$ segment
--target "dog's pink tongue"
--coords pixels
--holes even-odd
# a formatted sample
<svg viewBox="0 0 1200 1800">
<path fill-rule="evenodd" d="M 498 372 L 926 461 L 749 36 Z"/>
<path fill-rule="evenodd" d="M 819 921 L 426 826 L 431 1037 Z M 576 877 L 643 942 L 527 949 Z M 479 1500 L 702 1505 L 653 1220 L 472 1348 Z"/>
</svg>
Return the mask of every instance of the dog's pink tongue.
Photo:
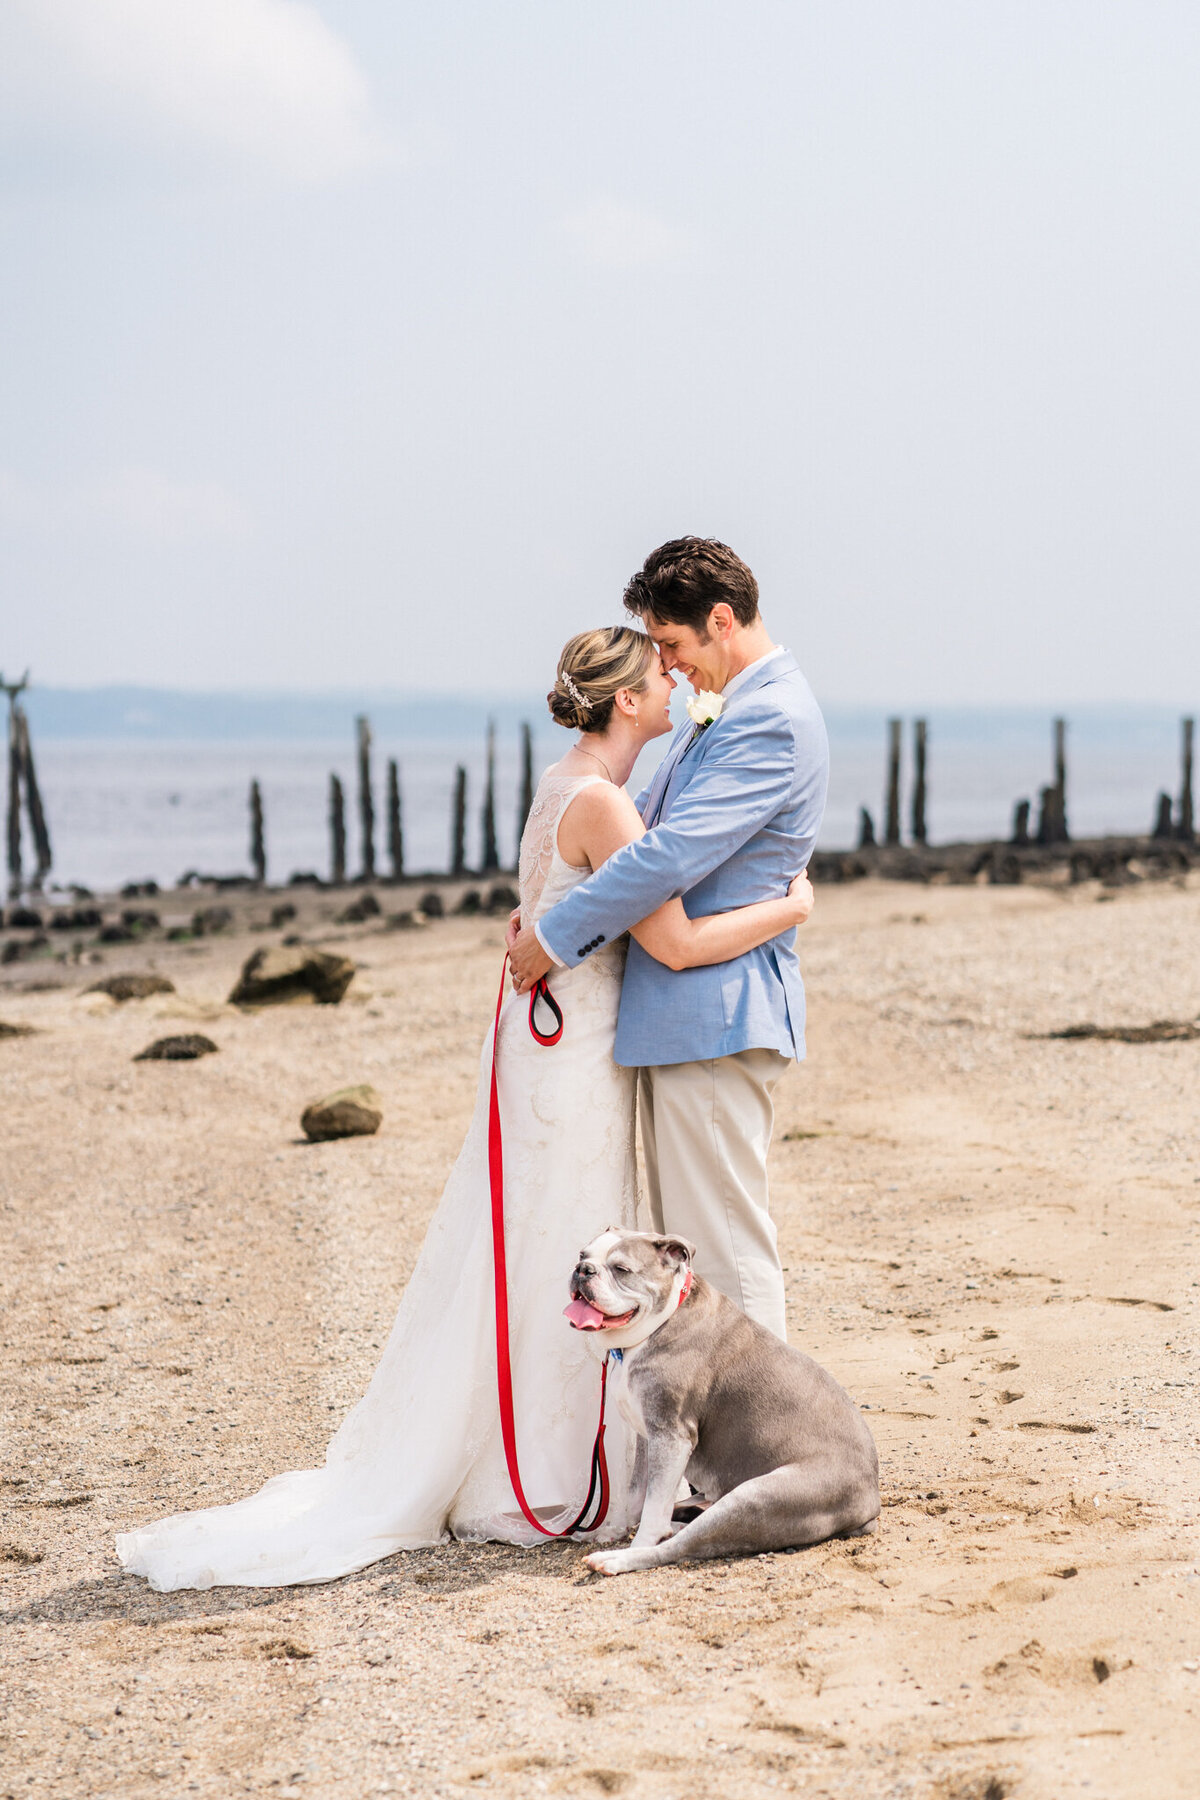
<svg viewBox="0 0 1200 1800">
<path fill-rule="evenodd" d="M 596 1330 L 603 1329 L 607 1322 L 606 1316 L 600 1310 L 581 1298 L 574 1298 L 564 1310 L 564 1315 L 577 1330 Z"/>
</svg>

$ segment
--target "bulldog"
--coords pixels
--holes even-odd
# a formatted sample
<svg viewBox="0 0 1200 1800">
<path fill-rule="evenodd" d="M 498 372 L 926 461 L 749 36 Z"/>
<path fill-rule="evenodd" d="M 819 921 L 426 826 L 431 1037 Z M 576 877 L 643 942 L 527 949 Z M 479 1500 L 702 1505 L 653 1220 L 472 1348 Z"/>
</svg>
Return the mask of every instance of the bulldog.
<svg viewBox="0 0 1200 1800">
<path fill-rule="evenodd" d="M 608 1228 L 583 1250 L 571 1278 L 567 1318 L 610 1363 L 609 1390 L 637 1437 L 633 1506 L 641 1521 L 629 1547 L 598 1550 L 586 1559 L 592 1569 L 608 1576 L 686 1560 L 735 1556 L 799 1547 L 874 1530 L 880 1508 L 877 1449 L 859 1410 L 838 1383 L 817 1363 L 752 1320 L 690 1268 L 694 1248 L 683 1238 Z M 684 1476 L 700 1496 L 698 1514 L 680 1526 L 673 1521 L 677 1494 Z"/>
</svg>

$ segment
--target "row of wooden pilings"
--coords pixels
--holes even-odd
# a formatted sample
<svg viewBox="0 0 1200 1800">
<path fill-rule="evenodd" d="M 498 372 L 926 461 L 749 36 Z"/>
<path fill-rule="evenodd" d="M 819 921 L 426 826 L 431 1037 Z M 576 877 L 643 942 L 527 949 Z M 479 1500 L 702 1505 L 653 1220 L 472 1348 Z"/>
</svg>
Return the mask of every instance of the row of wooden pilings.
<svg viewBox="0 0 1200 1800">
<path fill-rule="evenodd" d="M 7 856 L 10 897 L 17 897 L 26 886 L 39 892 L 52 865 L 50 837 L 35 771 L 29 729 L 21 697 L 30 682 L 28 673 L 18 682 L 0 684 L 8 700 Z M 1067 814 L 1066 720 L 1053 720 L 1053 780 L 1040 790 L 1037 824 L 1031 832 L 1031 801 L 1016 801 L 1010 842 L 1015 846 L 1069 843 Z M 1150 837 L 1195 844 L 1194 761 L 1195 721 L 1189 716 L 1181 721 L 1181 774 L 1178 798 L 1159 792 Z M 371 758 L 372 734 L 368 718 L 357 718 L 357 807 L 361 839 L 357 879 L 377 880 L 376 821 Z M 930 740 L 927 719 L 913 721 L 913 782 L 910 800 L 910 841 L 919 848 L 927 845 L 928 757 Z M 487 729 L 486 778 L 480 818 L 480 860 L 473 874 L 500 873 L 496 820 L 495 725 L 490 721 Z M 888 720 L 884 845 L 894 848 L 902 843 L 901 774 L 903 720 Z M 395 881 L 406 875 L 399 763 L 387 760 L 385 827 L 388 872 Z M 457 765 L 451 804 L 449 874 L 456 879 L 468 873 L 468 787 L 466 767 Z M 340 777 L 331 773 L 329 784 L 330 879 L 335 885 L 347 881 L 346 795 Z M 256 778 L 250 787 L 250 846 L 253 880 L 264 885 L 267 871 L 266 834 L 261 786 Z M 519 842 L 533 799 L 532 733 L 527 722 L 520 725 L 521 765 L 515 839 Z M 37 865 L 27 884 L 23 872 L 21 811 L 27 812 Z M 859 849 L 878 845 L 872 814 L 864 806 L 860 811 Z"/>
<path fill-rule="evenodd" d="M 897 847 L 902 841 L 900 779 L 903 721 L 895 718 L 888 720 L 888 748 L 884 844 Z M 926 816 L 928 727 L 926 719 L 916 719 L 913 728 L 914 779 L 911 801 L 911 842 L 923 846 L 927 841 L 927 820 Z M 858 848 L 872 847 L 878 842 L 873 817 L 864 805 L 860 808 Z"/>
<path fill-rule="evenodd" d="M 468 780 L 466 766 L 456 765 L 451 807 L 449 874 L 456 879 L 470 872 L 485 875 L 501 872 L 496 819 L 496 734 L 494 721 L 488 721 L 485 788 L 480 818 L 480 860 L 475 870 L 468 869 Z M 372 767 L 372 731 L 366 716 L 356 718 L 357 809 L 359 825 L 359 867 L 352 879 L 371 882 L 383 873 L 376 861 L 376 819 Z M 389 758 L 386 769 L 385 835 L 389 877 L 399 882 L 406 875 L 400 767 L 397 760 Z M 328 822 L 330 841 L 330 884 L 343 885 L 348 878 L 346 804 L 345 786 L 335 772 L 329 778 Z M 267 851 L 261 786 L 256 778 L 250 788 L 250 845 L 253 879 L 260 885 L 266 882 Z M 515 840 L 519 841 L 533 800 L 532 732 L 528 723 L 520 724 L 521 764 Z"/>
<path fill-rule="evenodd" d="M 1053 781 L 1040 790 L 1036 831 L 1030 832 L 1031 802 L 1026 797 L 1015 802 L 1010 842 L 1015 845 L 1069 843 L 1066 797 L 1067 788 L 1066 719 L 1053 720 Z M 1190 843 L 1197 841 L 1193 783 L 1195 720 L 1188 716 L 1181 720 L 1181 775 L 1178 801 L 1165 791 L 1158 794 L 1151 837 Z M 910 822 L 911 843 L 919 847 L 927 844 L 928 756 L 929 736 L 926 719 L 913 721 L 913 779 Z M 892 847 L 901 845 L 901 764 L 903 721 L 895 717 L 888 722 L 884 845 Z M 878 844 L 873 817 L 865 806 L 860 808 L 858 849 L 870 848 Z"/>
</svg>

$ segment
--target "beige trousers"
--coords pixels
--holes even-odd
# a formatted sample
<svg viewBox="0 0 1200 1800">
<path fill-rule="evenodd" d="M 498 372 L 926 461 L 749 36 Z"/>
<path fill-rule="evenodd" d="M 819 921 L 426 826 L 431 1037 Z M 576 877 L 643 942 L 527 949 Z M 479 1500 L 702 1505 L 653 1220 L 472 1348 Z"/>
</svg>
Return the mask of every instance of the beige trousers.
<svg viewBox="0 0 1200 1800">
<path fill-rule="evenodd" d="M 768 1211 L 767 1157 L 774 1123 L 773 1090 L 789 1061 L 774 1049 L 752 1049 L 717 1059 L 645 1068 L 639 1072 L 639 1112 L 653 1230 L 687 1238 L 696 1245 L 695 1269 L 752 1318 L 786 1341 L 785 1300 L 776 1229 Z"/>
</svg>

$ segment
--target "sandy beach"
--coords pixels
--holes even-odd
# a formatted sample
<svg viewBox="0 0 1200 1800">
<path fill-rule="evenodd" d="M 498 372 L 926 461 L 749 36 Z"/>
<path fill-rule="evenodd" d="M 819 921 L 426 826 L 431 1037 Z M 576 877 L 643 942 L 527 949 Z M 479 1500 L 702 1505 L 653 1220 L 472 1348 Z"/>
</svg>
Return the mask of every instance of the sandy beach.
<svg viewBox="0 0 1200 1800">
<path fill-rule="evenodd" d="M 885 1506 L 877 1536 L 788 1554 L 604 1580 L 587 1573 L 581 1546 L 444 1548 L 401 1555 L 330 1587 L 154 1595 L 115 1564 L 113 1533 L 170 1511 L 238 1498 L 278 1471 L 312 1464 L 367 1380 L 472 1108 L 479 1046 L 494 1003 L 503 928 L 485 917 L 445 919 L 417 932 L 332 924 L 333 896 L 301 893 L 299 930 L 359 964 L 343 1004 L 237 1012 L 225 1000 L 271 909 L 269 896 L 239 900 L 239 930 L 194 943 L 109 946 L 102 967 L 20 962 L 3 971 L 0 1020 L 36 1033 L 0 1040 L 4 1455 L 0 1471 L 0 1796 L 140 1796 L 620 1795 L 632 1800 L 752 1799 L 781 1792 L 879 1800 L 1164 1800 L 1196 1794 L 1200 1714 L 1197 1350 L 1200 1042 L 1057 1041 L 1038 1036 L 1077 1024 L 1130 1025 L 1200 1016 L 1200 881 L 1120 888 L 935 888 L 868 882 L 822 891 L 802 945 L 810 1002 L 810 1058 L 781 1084 L 772 1172 L 795 1342 L 823 1362 L 865 1409 L 879 1445 Z M 378 1136 L 309 1146 L 297 1123 L 308 1100 L 358 1081 L 384 1097 Z M 178 992 L 120 1004 L 82 991 L 102 975 L 146 968 L 170 977 Z M 204 1031 L 220 1052 L 193 1063 L 132 1061 L 154 1037 Z"/>
</svg>

